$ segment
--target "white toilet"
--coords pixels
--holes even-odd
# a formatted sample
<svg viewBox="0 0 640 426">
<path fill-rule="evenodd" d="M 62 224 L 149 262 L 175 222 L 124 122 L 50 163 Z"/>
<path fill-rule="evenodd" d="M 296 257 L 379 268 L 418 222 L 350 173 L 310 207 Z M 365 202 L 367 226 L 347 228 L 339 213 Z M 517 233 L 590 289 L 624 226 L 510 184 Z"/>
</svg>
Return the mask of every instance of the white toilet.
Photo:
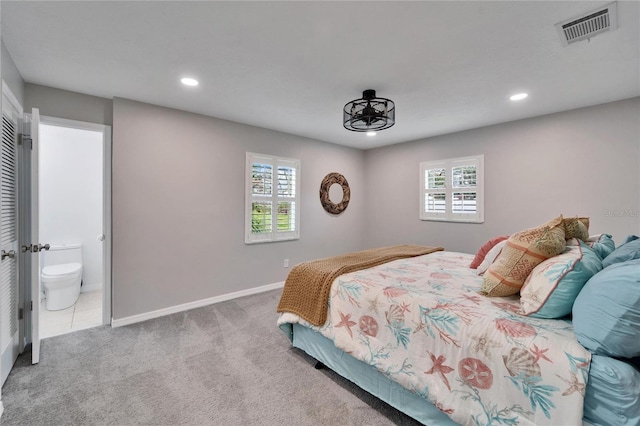
<svg viewBox="0 0 640 426">
<path fill-rule="evenodd" d="M 43 264 L 41 275 L 41 282 L 44 289 L 46 299 L 45 304 L 46 309 L 50 311 L 60 310 L 68 308 L 74 305 L 78 298 L 80 293 L 82 278 L 82 248 L 81 244 L 64 244 L 60 245 L 52 245 L 48 251 L 41 252 L 43 256 L 42 260 Z"/>
</svg>

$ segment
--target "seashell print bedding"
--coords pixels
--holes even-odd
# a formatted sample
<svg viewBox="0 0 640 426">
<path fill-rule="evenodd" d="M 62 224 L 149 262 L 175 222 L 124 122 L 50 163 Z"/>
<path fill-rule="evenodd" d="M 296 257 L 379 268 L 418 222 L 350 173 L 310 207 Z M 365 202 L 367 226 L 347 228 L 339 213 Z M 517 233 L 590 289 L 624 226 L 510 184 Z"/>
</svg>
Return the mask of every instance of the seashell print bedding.
<svg viewBox="0 0 640 426">
<path fill-rule="evenodd" d="M 377 369 L 396 382 L 427 399 L 461 425 L 582 425 L 584 392 L 588 376 L 590 354 L 576 340 L 571 323 L 566 320 L 538 319 L 519 315 L 519 297 L 489 298 L 478 294 L 483 281 L 469 265 L 474 255 L 451 252 L 437 252 L 423 256 L 395 261 L 366 270 L 342 275 L 332 285 L 327 323 L 321 327 L 312 326 L 292 313 L 280 314 L 279 323 L 298 322 L 314 329 L 333 341 L 337 347 Z"/>
</svg>

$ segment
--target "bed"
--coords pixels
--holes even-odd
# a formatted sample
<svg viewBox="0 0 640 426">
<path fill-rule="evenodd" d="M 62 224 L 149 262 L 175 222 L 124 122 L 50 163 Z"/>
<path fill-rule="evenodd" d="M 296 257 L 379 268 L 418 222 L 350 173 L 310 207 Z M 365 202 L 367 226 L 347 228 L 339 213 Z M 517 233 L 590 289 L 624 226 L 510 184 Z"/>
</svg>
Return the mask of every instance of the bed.
<svg viewBox="0 0 640 426">
<path fill-rule="evenodd" d="M 293 345 L 377 397 L 424 424 L 433 425 L 640 425 L 640 374 L 632 358 L 621 360 L 607 354 L 612 344 L 605 343 L 606 349 L 589 350 L 583 345 L 584 335 L 580 341 L 570 317 L 548 319 L 524 315 L 520 294 L 504 297 L 487 297 L 482 295 L 483 277 L 469 267 L 475 255 L 439 250 L 426 254 L 406 257 L 331 277 L 325 320 L 314 325 L 295 309 L 280 309 L 278 324 Z M 564 248 L 562 253 L 591 251 L 584 243 L 574 241 L 578 248 Z M 626 272 L 633 287 L 635 264 L 631 264 Z M 637 263 L 638 280 L 640 284 L 640 263 Z M 575 262 L 570 270 L 581 270 Z"/>
</svg>

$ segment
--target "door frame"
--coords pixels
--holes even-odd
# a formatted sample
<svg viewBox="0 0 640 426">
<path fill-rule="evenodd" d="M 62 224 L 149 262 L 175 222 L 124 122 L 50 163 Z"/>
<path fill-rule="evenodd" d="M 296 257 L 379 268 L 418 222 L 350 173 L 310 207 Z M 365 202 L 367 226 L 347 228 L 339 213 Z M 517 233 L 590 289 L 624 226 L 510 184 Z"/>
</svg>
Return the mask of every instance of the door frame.
<svg viewBox="0 0 640 426">
<path fill-rule="evenodd" d="M 111 263 L 112 255 L 112 210 L 111 205 L 112 201 L 111 186 L 112 145 L 111 126 L 100 124 L 40 115 L 40 124 L 85 130 L 102 132 L 103 136 L 103 233 L 105 238 L 103 242 L 103 276 L 104 274 L 102 313 L 102 325 L 111 325 L 112 317 L 112 267 Z"/>
</svg>

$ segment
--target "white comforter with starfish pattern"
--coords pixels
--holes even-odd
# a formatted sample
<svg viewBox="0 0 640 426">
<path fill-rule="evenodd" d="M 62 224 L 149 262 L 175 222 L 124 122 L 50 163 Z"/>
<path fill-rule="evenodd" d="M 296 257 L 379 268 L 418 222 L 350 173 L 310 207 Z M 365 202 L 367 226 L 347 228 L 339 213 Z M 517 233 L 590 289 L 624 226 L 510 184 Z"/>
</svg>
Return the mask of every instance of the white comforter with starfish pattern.
<svg viewBox="0 0 640 426">
<path fill-rule="evenodd" d="M 395 261 L 373 268 L 340 276 L 332 284 L 328 319 L 323 327 L 315 327 L 291 313 L 280 314 L 279 323 L 300 323 L 316 330 L 333 341 L 337 347 L 377 369 L 406 388 L 426 398 L 457 422 L 464 425 L 581 425 L 584 395 L 591 355 L 577 341 L 570 321 L 537 319 L 517 314 L 520 307 L 517 296 L 506 298 L 489 298 L 478 294 L 482 281 L 474 269 L 467 268 L 474 256 L 456 252 L 437 252 L 423 256 Z"/>
</svg>

